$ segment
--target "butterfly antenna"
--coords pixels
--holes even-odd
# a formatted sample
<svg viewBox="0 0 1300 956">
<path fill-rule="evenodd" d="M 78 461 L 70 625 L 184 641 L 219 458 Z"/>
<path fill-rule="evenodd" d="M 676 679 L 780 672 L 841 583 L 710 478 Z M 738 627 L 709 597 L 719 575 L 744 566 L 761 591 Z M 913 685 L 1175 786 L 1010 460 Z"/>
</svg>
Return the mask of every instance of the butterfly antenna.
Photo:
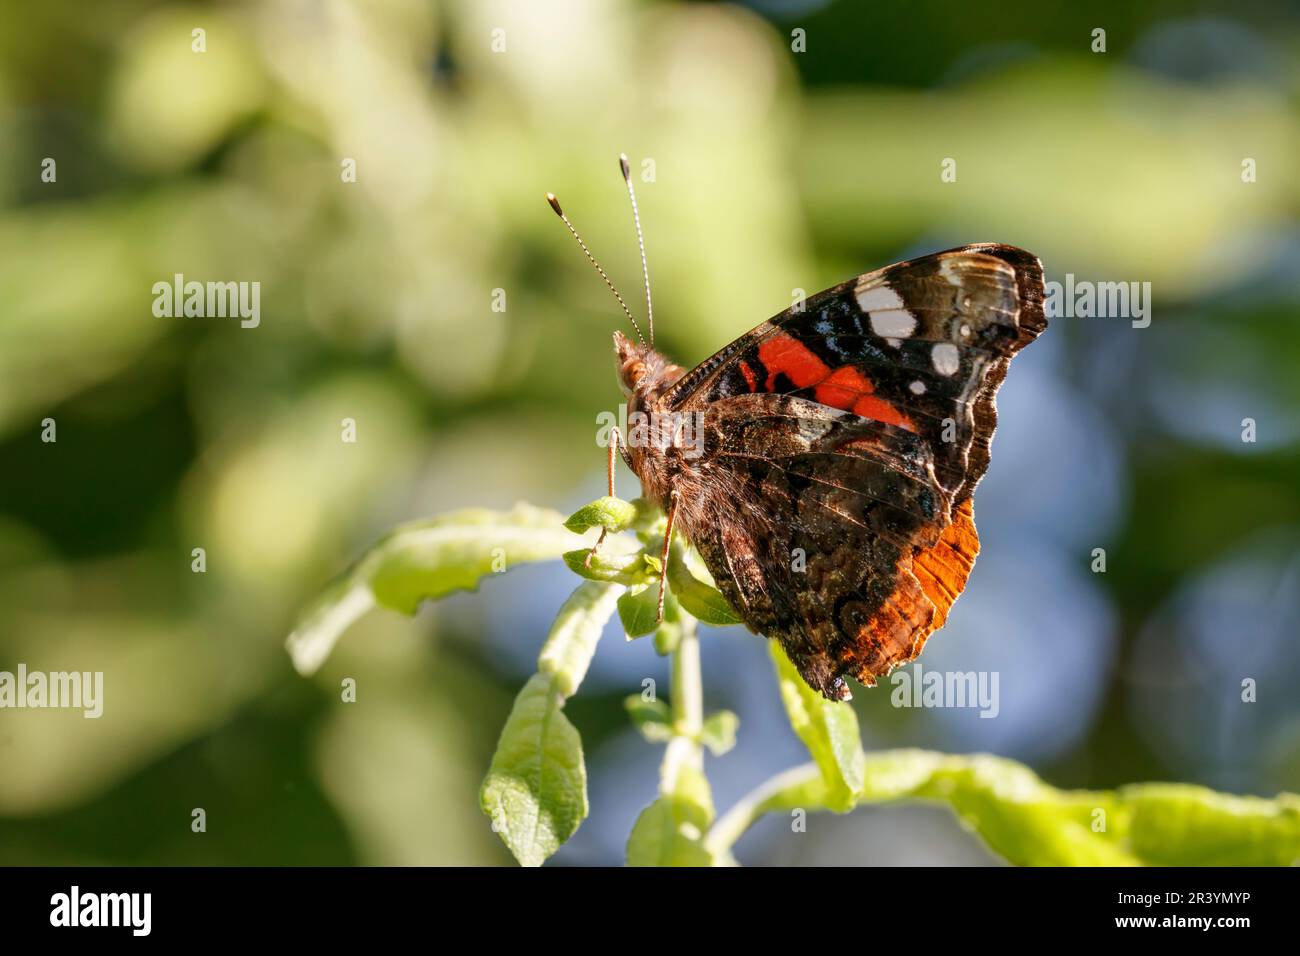
<svg viewBox="0 0 1300 956">
<path fill-rule="evenodd" d="M 554 193 L 547 193 L 546 198 L 551 207 L 563 222 L 580 246 L 586 256 L 617 300 L 631 323 L 641 343 L 645 345 L 645 339 L 636 321 L 622 297 L 586 245 L 563 211 Z"/>
<path fill-rule="evenodd" d="M 651 348 L 654 344 L 653 308 L 651 297 L 651 288 L 642 230 L 637 203 L 630 173 L 630 166 L 626 154 L 620 154 L 620 168 L 628 190 L 632 208 L 643 270 L 647 308 L 647 313 Z"/>
</svg>

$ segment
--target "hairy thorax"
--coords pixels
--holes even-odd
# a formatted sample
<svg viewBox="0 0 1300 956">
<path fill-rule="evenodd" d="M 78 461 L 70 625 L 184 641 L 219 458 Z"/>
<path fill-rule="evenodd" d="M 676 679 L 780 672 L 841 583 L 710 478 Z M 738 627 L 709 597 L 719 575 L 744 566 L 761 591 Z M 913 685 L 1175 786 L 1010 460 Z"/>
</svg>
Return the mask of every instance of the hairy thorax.
<svg viewBox="0 0 1300 956">
<path fill-rule="evenodd" d="M 624 437 L 630 467 L 642 482 L 642 495 L 666 511 L 674 495 L 689 527 L 692 507 L 700 498 L 696 491 L 709 464 L 702 412 L 679 412 L 664 406 L 663 397 L 686 371 L 647 345 L 632 342 L 617 331 L 613 336 L 618 360 L 620 384 L 627 398 L 627 433 Z"/>
</svg>

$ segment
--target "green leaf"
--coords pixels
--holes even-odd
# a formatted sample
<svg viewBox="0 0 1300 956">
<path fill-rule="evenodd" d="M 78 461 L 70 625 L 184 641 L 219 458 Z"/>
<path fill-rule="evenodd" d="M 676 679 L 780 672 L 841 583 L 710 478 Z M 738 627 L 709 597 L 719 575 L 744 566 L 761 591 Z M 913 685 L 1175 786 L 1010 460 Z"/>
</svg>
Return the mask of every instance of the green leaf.
<svg viewBox="0 0 1300 956">
<path fill-rule="evenodd" d="M 403 526 L 382 540 L 363 560 L 362 565 L 379 605 L 413 615 L 423 600 L 436 599 L 458 590 L 475 590 L 480 580 L 495 570 L 530 561 L 559 557 L 575 543 L 571 533 L 563 528 L 557 512 L 520 505 L 506 513 L 474 508 Z"/>
<path fill-rule="evenodd" d="M 615 582 L 629 587 L 643 585 L 655 579 L 645 565 L 640 550 L 629 554 L 612 553 L 603 546 L 601 550 L 592 558 L 588 567 L 587 559 L 591 549 L 581 549 L 567 552 L 562 555 L 565 564 L 578 575 L 593 581 Z"/>
<path fill-rule="evenodd" d="M 740 618 L 721 594 L 717 591 L 703 566 L 693 568 L 689 566 L 685 548 L 678 542 L 673 543 L 669 556 L 668 579 L 671 588 L 682 608 L 704 623 L 716 626 L 725 626 L 741 623 Z"/>
<path fill-rule="evenodd" d="M 737 715 L 730 711 L 723 710 L 710 715 L 704 720 L 700 740 L 716 758 L 728 752 L 735 746 L 739 721 Z"/>
<path fill-rule="evenodd" d="M 629 866 L 712 866 L 716 861 L 714 855 L 704 846 L 703 837 L 714 815 L 707 781 L 703 774 L 693 768 L 683 768 L 673 791 L 662 795 L 642 811 L 634 825 L 627 846 L 627 862 Z"/>
<path fill-rule="evenodd" d="M 597 527 L 616 533 L 630 528 L 638 515 L 638 505 L 617 498 L 607 496 L 596 500 L 582 507 L 564 522 L 564 526 L 573 532 L 581 534 L 592 528 Z"/>
<path fill-rule="evenodd" d="M 502 733 L 488 773 L 480 791 L 481 804 L 496 831 L 522 866 L 539 866 L 574 833 L 588 812 L 585 765 L 579 734 L 562 712 L 563 698 L 546 675 L 533 676 L 518 695 Z"/>
<path fill-rule="evenodd" d="M 627 591 L 618 601 L 618 610 L 625 634 L 629 640 L 654 632 L 658 625 L 658 588 L 655 584 Z"/>
<path fill-rule="evenodd" d="M 559 557 L 577 541 L 564 527 L 559 513 L 522 504 L 507 512 L 471 508 L 401 526 L 378 542 L 312 603 L 285 644 L 297 669 L 302 675 L 314 672 L 325 660 L 342 632 L 374 604 L 412 615 L 423 600 L 435 600 L 459 590 L 474 590 L 483 577 L 525 562 Z"/>
<path fill-rule="evenodd" d="M 308 607 L 302 614 L 297 625 L 286 641 L 286 648 L 297 671 L 305 676 L 315 673 L 328 656 L 341 634 L 376 605 L 375 598 L 367 583 L 347 575 L 332 582 Z"/>
<path fill-rule="evenodd" d="M 1142 861 L 1125 850 L 1114 828 L 1124 824 L 1114 813 L 1113 793 L 1063 792 L 1046 785 L 1029 769 L 1013 761 L 985 755 L 955 757 L 918 751 L 876 753 L 867 758 L 867 782 L 859 802 L 891 801 L 906 797 L 947 802 L 967 828 L 979 833 L 992 850 L 1016 865 L 1134 866 Z M 1107 834 L 1092 831 L 1093 810 L 1105 810 Z"/>
<path fill-rule="evenodd" d="M 521 691 L 504 728 L 481 792 L 482 809 L 492 818 L 493 827 L 523 866 L 541 865 L 575 831 L 588 812 L 585 768 L 580 737 L 561 709 L 566 698 L 575 693 L 584 678 L 605 624 L 613 613 L 623 586 L 611 583 L 583 581 L 560 608 L 539 656 L 538 672 Z"/>
<path fill-rule="evenodd" d="M 683 632 L 682 625 L 678 622 L 665 620 L 656 631 L 653 639 L 656 652 L 660 657 L 667 657 L 675 651 L 682 638 Z"/>
<path fill-rule="evenodd" d="M 786 655 L 779 642 L 771 640 L 769 647 L 776 669 L 782 699 L 792 726 L 821 770 L 827 786 L 827 806 L 838 812 L 846 812 L 854 807 L 855 795 L 863 786 L 865 760 L 855 714 L 847 703 L 828 700 L 808 685 Z"/>
<path fill-rule="evenodd" d="M 623 587 L 617 584 L 584 581 L 562 605 L 539 656 L 538 670 L 552 679 L 555 689 L 566 698 L 573 695 L 584 678 L 605 624 L 613 614 Z"/>
<path fill-rule="evenodd" d="M 670 710 L 666 704 L 658 699 L 646 700 L 638 693 L 625 698 L 624 705 L 634 725 L 646 740 L 653 743 L 661 743 L 667 741 L 672 735 L 672 719 Z"/>
<path fill-rule="evenodd" d="M 660 797 L 643 810 L 636 820 L 627 845 L 627 865 L 632 866 L 655 866 L 706 867 L 714 865 L 714 857 L 704 845 L 700 827 L 690 821 L 694 814 L 686 801 L 673 797 Z"/>
<path fill-rule="evenodd" d="M 643 545 L 651 536 L 658 536 L 661 542 L 663 532 L 666 528 L 666 516 L 662 510 L 644 498 L 636 498 L 632 503 L 637 509 L 637 515 L 629 528 L 643 538 Z"/>
<path fill-rule="evenodd" d="M 1226 795 L 1196 786 L 1172 784 L 1146 784 L 1122 788 L 1117 796 L 1131 851 L 1148 864 L 1168 866 L 1203 865 L 1230 866 L 1300 866 L 1300 794 L 1283 794 L 1272 800 Z"/>
<path fill-rule="evenodd" d="M 1048 785 L 1022 764 L 990 755 L 953 756 L 917 750 L 874 752 L 865 758 L 865 784 L 858 796 L 858 804 L 919 799 L 949 805 L 964 825 L 979 835 L 991 850 L 1016 865 L 1286 866 L 1300 864 L 1300 795 L 1285 793 L 1271 800 L 1222 794 L 1199 786 L 1180 784 L 1134 784 L 1111 791 L 1061 790 Z M 782 775 L 783 784 L 760 794 L 756 803 L 728 812 L 708 840 L 716 855 L 723 855 L 745 827 L 764 811 L 836 809 L 820 768 L 811 765 Z"/>
</svg>

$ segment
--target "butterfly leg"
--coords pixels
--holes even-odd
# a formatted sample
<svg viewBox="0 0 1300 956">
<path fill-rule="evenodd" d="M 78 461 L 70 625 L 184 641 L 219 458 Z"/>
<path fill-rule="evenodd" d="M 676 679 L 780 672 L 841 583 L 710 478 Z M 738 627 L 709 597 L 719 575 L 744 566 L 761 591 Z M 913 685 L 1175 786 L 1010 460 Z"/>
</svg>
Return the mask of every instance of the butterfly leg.
<svg viewBox="0 0 1300 956">
<path fill-rule="evenodd" d="M 667 512 L 667 522 L 661 554 L 661 564 L 656 625 L 663 622 L 669 552 L 677 510 L 677 503 L 676 492 L 672 491 L 669 495 L 669 500 Z"/>
<path fill-rule="evenodd" d="M 615 456 L 619 448 L 619 432 L 615 429 L 611 429 L 607 468 L 608 482 L 608 497 L 615 497 Z M 589 568 L 607 534 L 607 529 L 602 528 L 596 543 L 588 553 L 584 561 L 584 567 Z"/>
</svg>

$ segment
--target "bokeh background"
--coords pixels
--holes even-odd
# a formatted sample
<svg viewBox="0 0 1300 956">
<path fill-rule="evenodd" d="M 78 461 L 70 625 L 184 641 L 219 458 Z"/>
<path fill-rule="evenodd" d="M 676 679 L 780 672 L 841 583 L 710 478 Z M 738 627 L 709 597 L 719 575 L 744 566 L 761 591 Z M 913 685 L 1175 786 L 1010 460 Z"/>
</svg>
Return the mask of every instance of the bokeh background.
<svg viewBox="0 0 1300 956">
<path fill-rule="evenodd" d="M 501 725 L 573 576 L 558 565 L 524 567 L 408 619 L 376 611 L 348 634 L 316 678 L 298 678 L 281 646 L 301 605 L 393 523 L 458 507 L 529 501 L 566 511 L 603 492 L 595 414 L 619 402 L 609 338 L 621 316 L 541 197 L 553 189 L 634 306 L 640 271 L 616 154 L 655 174 L 638 182 L 663 349 L 690 365 L 807 292 L 913 254 L 984 239 L 1023 245 L 1042 256 L 1049 276 L 1153 283 L 1153 323 L 1061 317 L 1019 360 L 1002 393 L 993 465 L 975 500 L 984 551 L 953 618 L 920 659 L 925 668 L 999 671 L 1001 715 L 892 709 L 886 688 L 855 695 L 867 746 L 986 750 L 1023 760 L 1061 787 L 1179 779 L 1248 794 L 1300 789 L 1300 133 L 1300 24 L 1294 3 L 1140 4 L 754 2 L 734 5 L 582 0 L 553 3 L 299 0 L 197 4 L 51 1 L 8 5 L 0 38 L 0 669 L 104 670 L 106 712 L 0 711 L 0 863 L 503 864 L 511 861 L 479 810 L 477 792 Z M 630 730 L 620 700 L 668 669 L 646 640 L 628 644 L 611 629 L 569 714 L 585 737 L 592 813 L 555 864 L 616 864 L 636 813 L 653 798 L 660 751 Z M 890 807 L 811 819 L 807 834 L 767 820 L 737 846 L 742 863 L 983 863 L 992 858 L 940 808 Z M 786 724 L 763 642 L 731 628 L 704 632 L 705 704 L 740 714 L 740 746 L 707 765 L 720 809 L 805 754 Z M 179 272 L 195 280 L 260 281 L 262 322 L 153 316 L 151 285 Z M 340 680 L 357 678 L 358 703 L 339 702 Z M 340 442 L 341 418 L 358 422 L 357 444 Z M 957 182 L 939 181 L 943 158 L 957 159 Z M 207 573 L 191 572 L 192 548 L 206 548 Z M 207 833 L 190 832 L 194 807 L 207 810 Z M 40 441 L 42 419 L 57 420 L 57 443 Z M 1258 701 L 1241 702 L 1244 678 L 1258 681 Z M 1093 548 L 1106 548 L 1106 573 L 1092 572 Z M 57 160 L 57 182 L 41 181 L 44 158 Z M 206 30 L 206 53 L 191 51 L 193 29 Z"/>
</svg>

